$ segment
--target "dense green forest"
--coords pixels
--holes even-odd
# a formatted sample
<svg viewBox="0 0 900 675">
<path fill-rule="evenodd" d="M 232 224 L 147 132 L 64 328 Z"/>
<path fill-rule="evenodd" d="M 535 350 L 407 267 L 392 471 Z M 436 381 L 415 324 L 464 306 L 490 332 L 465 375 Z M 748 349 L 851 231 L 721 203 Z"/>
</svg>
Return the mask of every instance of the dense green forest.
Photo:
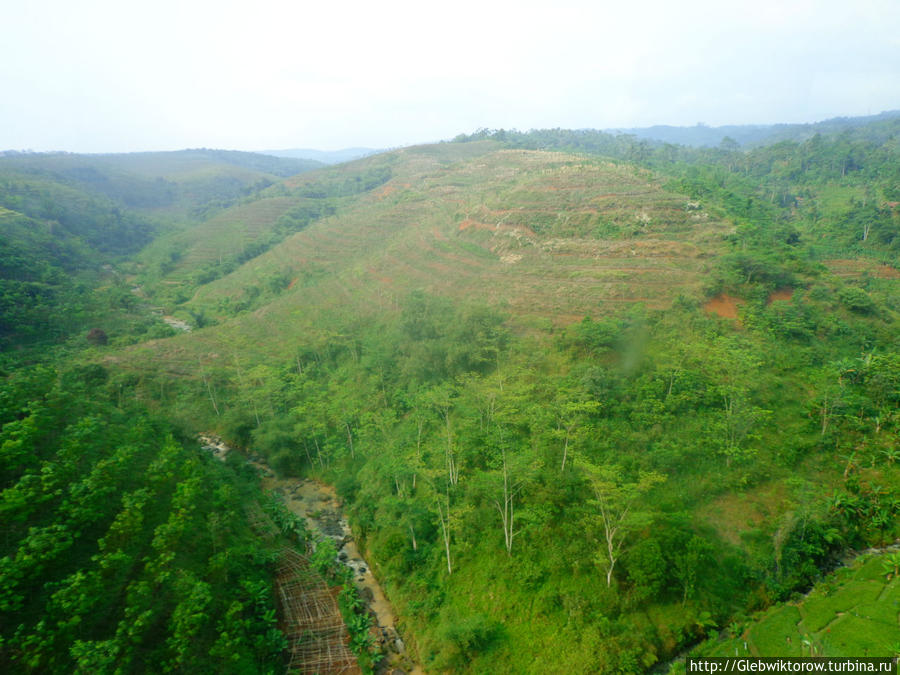
<svg viewBox="0 0 900 675">
<path fill-rule="evenodd" d="M 900 207 L 898 120 L 879 120 L 747 150 L 732 144 L 694 149 L 587 131 L 481 131 L 449 143 L 402 150 L 266 183 L 255 181 L 228 195 L 154 202 L 152 180 L 140 208 L 74 181 L 70 172 L 0 174 L 3 238 L 3 457 L 2 662 L 34 672 L 165 670 L 279 671 L 284 644 L 276 628 L 271 545 L 252 533 L 246 505 L 266 502 L 251 471 L 236 458 L 223 465 L 200 451 L 192 435 L 211 431 L 268 461 L 281 475 L 314 476 L 337 487 L 361 546 L 400 616 L 407 643 L 427 672 L 646 672 L 703 642 L 708 653 L 749 631 L 755 617 L 807 592 L 852 550 L 889 545 L 900 535 Z M 864 580 L 892 598 L 898 589 L 890 574 L 868 571 Z M 178 334 L 160 320 L 162 314 L 181 316 L 194 330 Z M 898 646 L 878 636 L 873 646 L 885 656 Z M 837 639 L 817 653 L 848 654 Z"/>
<path fill-rule="evenodd" d="M 247 502 L 260 499 L 259 487 L 233 467 L 223 466 L 159 418 L 128 402 L 109 398 L 107 371 L 96 364 L 58 374 L 45 365 L 9 376 L 3 388 L 2 483 L 3 556 L 0 560 L 3 624 L 2 662 L 7 672 L 177 672 L 203 670 L 238 672 L 278 672 L 285 640 L 276 627 L 271 571 L 275 553 L 260 545 L 243 517 Z"/>
</svg>

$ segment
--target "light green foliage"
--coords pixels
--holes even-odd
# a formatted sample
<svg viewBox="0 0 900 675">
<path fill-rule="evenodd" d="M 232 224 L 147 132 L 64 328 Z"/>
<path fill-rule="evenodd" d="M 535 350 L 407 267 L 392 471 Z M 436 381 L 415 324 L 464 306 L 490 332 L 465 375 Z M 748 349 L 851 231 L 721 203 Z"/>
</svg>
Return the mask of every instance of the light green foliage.
<svg viewBox="0 0 900 675">
<path fill-rule="evenodd" d="M 551 645 L 562 625 L 591 638 L 566 642 L 573 665 L 638 671 L 708 634 L 735 612 L 809 585 L 842 545 L 895 530 L 895 515 L 873 528 L 871 517 L 891 507 L 869 476 L 855 486 L 852 516 L 830 511 L 827 491 L 797 488 L 790 496 L 793 517 L 773 508 L 756 534 L 743 513 L 720 513 L 715 502 L 741 493 L 752 499 L 754 489 L 773 479 L 787 485 L 803 458 L 834 438 L 866 437 L 872 423 L 858 413 L 892 406 L 892 360 L 874 358 L 842 365 L 838 357 L 859 352 L 835 338 L 805 344 L 750 326 L 744 332 L 689 305 L 669 315 L 636 311 L 604 322 L 581 321 L 549 349 L 534 340 L 482 331 L 456 345 L 468 317 L 482 315 L 417 292 L 390 318 L 329 317 L 328 339 L 296 345 L 292 361 L 262 369 L 233 368 L 220 382 L 220 394 L 250 429 L 259 449 L 290 471 L 310 471 L 336 483 L 397 607 L 409 617 L 425 664 L 437 668 L 470 661 L 472 669 L 523 671 L 546 651 L 520 652 L 521 644 Z M 820 416 L 805 412 L 832 383 L 844 398 L 873 402 L 848 408 L 829 402 L 828 434 L 823 442 Z M 483 642 L 451 627 L 477 614 L 502 627 Z M 609 523 L 621 523 L 612 540 L 616 562 L 610 565 L 597 489 L 615 506 Z M 457 349 L 472 349 L 483 339 L 493 359 L 448 359 Z M 831 481 L 841 482 L 844 464 L 823 469 Z M 824 369 L 806 368 L 810 360 L 829 363 Z M 895 484 L 891 466 L 880 479 Z M 745 541 L 726 541 L 737 529 Z"/>
<path fill-rule="evenodd" d="M 691 655 L 734 655 L 737 648 L 740 655 L 767 656 L 855 656 L 892 654 L 896 644 L 896 625 L 899 617 L 900 585 L 897 579 L 886 580 L 881 571 L 883 563 L 890 555 L 886 553 L 872 556 L 862 556 L 846 568 L 841 568 L 818 583 L 810 593 L 795 604 L 779 606 L 763 614 L 739 638 L 701 646 Z M 750 651 L 744 652 L 744 643 Z"/>
<path fill-rule="evenodd" d="M 600 516 L 601 544 L 597 557 L 606 569 L 607 586 L 611 586 L 615 566 L 622 554 L 624 546 L 632 532 L 648 525 L 653 520 L 649 513 L 641 513 L 634 508 L 638 499 L 656 485 L 665 481 L 665 476 L 657 472 L 643 472 L 633 481 L 624 480 L 621 468 L 614 466 L 596 467 L 583 461 L 581 465 L 594 494 L 593 504 L 597 507 Z"/>
<path fill-rule="evenodd" d="M 788 605 L 780 608 L 771 613 L 767 621 L 751 628 L 749 632 L 750 639 L 757 645 L 761 653 L 783 656 L 809 656 L 804 650 L 803 640 L 797 629 L 801 617 L 796 607 Z"/>
<path fill-rule="evenodd" d="M 237 446 L 263 454 L 280 473 L 312 474 L 336 486 L 361 546 L 389 594 L 424 668 L 500 672 L 642 672 L 747 615 L 811 587 L 844 549 L 888 542 L 898 535 L 898 417 L 896 214 L 886 206 L 896 174 L 896 145 L 873 129 L 741 151 L 731 146 L 697 151 L 593 133 L 554 130 L 408 149 L 266 186 L 244 170 L 193 174 L 188 181 L 203 196 L 189 207 L 167 182 L 148 190 L 140 214 L 188 213 L 134 260 L 71 290 L 77 302 L 57 334 L 97 317 L 117 317 L 107 345 L 85 345 L 87 365 L 74 363 L 58 385 L 69 395 L 50 394 L 54 371 L 27 375 L 16 355 L 4 355 L 2 367 L 16 371 L 0 392 L 3 555 L 3 601 L 21 630 L 3 638 L 3 662 L 43 670 L 140 669 L 149 656 L 166 668 L 265 673 L 281 647 L 265 585 L 272 556 L 247 540 L 241 502 L 256 497 L 230 474 L 240 462 L 220 466 L 192 455 L 165 425 L 130 407 L 138 399 L 197 431 L 215 429 Z M 113 196 L 77 199 L 83 175 L 38 209 L 5 214 L 17 236 L 5 279 L 31 272 L 7 297 L 39 291 L 35 311 L 8 340 L 25 342 L 46 330 L 69 261 L 100 260 L 69 237 L 59 237 L 59 256 L 32 266 L 66 208 L 101 217 Z M 775 610 L 771 624 L 753 625 L 750 643 L 799 654 L 831 649 L 818 633 L 845 624 L 848 644 L 871 645 L 863 627 L 889 615 L 865 585 L 853 613 L 830 622 L 837 595 Z M 150 343 L 152 321 L 125 323 L 152 303 L 193 321 L 194 332 Z M 357 598 L 346 588 L 339 597 L 357 649 L 368 651 L 367 626 Z M 315 562 L 339 584 L 345 580 L 325 542 Z M 295 519 L 274 517 L 285 537 L 307 539 Z"/>
<path fill-rule="evenodd" d="M 444 646 L 441 653 L 436 657 L 435 666 L 442 668 L 450 668 L 457 669 L 466 665 L 479 653 L 489 650 L 503 632 L 501 626 L 480 614 L 470 614 L 463 617 L 450 617 L 442 621 L 443 626 L 441 640 Z"/>
<path fill-rule="evenodd" d="M 852 286 L 848 286 L 841 289 L 838 294 L 839 300 L 851 310 L 864 314 L 872 313 L 877 308 L 876 304 L 863 289 Z"/>
</svg>

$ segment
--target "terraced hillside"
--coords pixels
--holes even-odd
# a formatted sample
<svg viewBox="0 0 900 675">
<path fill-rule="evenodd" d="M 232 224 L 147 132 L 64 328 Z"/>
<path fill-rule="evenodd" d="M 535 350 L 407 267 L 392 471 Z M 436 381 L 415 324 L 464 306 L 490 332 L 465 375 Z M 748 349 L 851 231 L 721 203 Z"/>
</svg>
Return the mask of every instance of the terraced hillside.
<svg viewBox="0 0 900 675">
<path fill-rule="evenodd" d="M 392 180 L 331 218 L 292 238 L 269 256 L 261 257 L 236 275 L 203 289 L 194 300 L 209 305 L 224 295 L 239 292 L 256 271 L 276 265 L 295 276 L 329 266 L 346 292 L 370 302 L 374 295 L 404 294 L 414 287 L 452 296 L 477 297 L 508 305 L 514 315 L 551 317 L 562 322 L 599 312 L 604 305 L 640 301 L 656 307 L 666 306 L 676 294 L 696 288 L 705 257 L 715 250 L 716 241 L 730 228 L 680 195 L 667 193 L 650 174 L 602 161 L 579 158 L 560 153 L 495 150 L 471 159 L 448 163 L 439 147 L 400 151 Z"/>
<path fill-rule="evenodd" d="M 172 237 L 165 242 L 168 249 L 178 251 L 178 256 L 167 279 L 167 283 L 178 282 L 195 272 L 199 266 L 234 259 L 242 254 L 273 227 L 278 218 L 296 202 L 286 197 L 274 197 L 237 205 L 219 212 L 203 222 Z"/>
<path fill-rule="evenodd" d="M 846 567 L 842 567 L 818 584 L 814 590 L 800 600 L 772 608 L 747 627 L 736 623 L 732 632 L 739 634 L 728 639 L 712 640 L 692 653 L 698 656 L 822 656 L 831 657 L 852 654 L 860 656 L 897 656 L 900 651 L 900 578 L 893 571 L 900 560 L 900 555 L 895 549 L 892 553 L 868 554 L 861 556 Z"/>
<path fill-rule="evenodd" d="M 553 664 L 570 672 L 643 672 L 737 620 L 804 590 L 848 547 L 883 546 L 896 534 L 897 435 L 896 283 L 888 263 L 856 261 L 845 275 L 835 261 L 844 235 L 838 206 L 812 225 L 764 195 L 687 167 L 664 175 L 623 162 L 556 151 L 516 148 L 484 140 L 404 149 L 281 181 L 177 236 L 165 235 L 144 252 L 144 268 L 134 274 L 152 300 L 195 326 L 189 334 L 94 353 L 110 370 L 116 395 L 140 399 L 197 432 L 211 429 L 262 456 L 279 473 L 312 474 L 334 486 L 376 573 L 411 637 L 409 648 L 429 671 L 527 672 Z M 606 499 L 619 506 L 627 534 L 611 542 Z"/>
<path fill-rule="evenodd" d="M 666 308 L 678 295 L 697 295 L 704 282 L 704 273 L 732 226 L 698 203 L 664 189 L 660 179 L 636 167 L 556 152 L 505 150 L 488 142 L 463 145 L 422 146 L 366 159 L 336 169 L 299 176 L 271 189 L 265 198 L 224 211 L 184 235 L 184 254 L 163 283 L 188 286 L 187 275 L 199 265 L 235 256 L 247 243 L 269 235 L 281 215 L 316 202 L 316 195 L 332 194 L 334 184 L 351 183 L 376 170 L 390 170 L 390 179 L 371 190 L 335 201 L 334 215 L 325 216 L 222 277 L 199 286 L 186 308 L 221 322 L 212 339 L 264 347 L 275 359 L 283 356 L 282 346 L 308 330 L 319 311 L 365 312 L 374 307 L 390 312 L 400 298 L 417 289 L 459 300 L 474 299 L 505 309 L 521 325 L 562 325 L 640 302 L 651 308 Z M 205 342 L 202 331 L 178 342 Z M 150 347 L 169 352 L 169 342 Z"/>
</svg>

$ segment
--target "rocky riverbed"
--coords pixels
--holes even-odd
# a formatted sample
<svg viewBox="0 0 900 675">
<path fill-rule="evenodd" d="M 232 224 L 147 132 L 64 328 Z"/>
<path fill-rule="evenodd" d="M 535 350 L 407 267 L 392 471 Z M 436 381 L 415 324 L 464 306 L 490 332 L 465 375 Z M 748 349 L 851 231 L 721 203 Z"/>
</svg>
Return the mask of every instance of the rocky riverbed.
<svg viewBox="0 0 900 675">
<path fill-rule="evenodd" d="M 397 629 L 397 618 L 391 605 L 373 574 L 369 565 L 358 549 L 348 522 L 343 515 L 341 502 L 333 487 L 311 479 L 279 478 L 260 456 L 251 455 L 248 459 L 260 471 L 263 488 L 280 494 L 291 512 L 303 518 L 311 530 L 332 539 L 338 552 L 338 559 L 353 570 L 356 585 L 374 617 L 377 628 L 377 639 L 386 657 L 382 662 L 381 672 L 399 674 L 422 675 L 422 668 L 410 659 L 403 639 Z M 211 436 L 201 436 L 200 440 L 204 447 L 223 460 L 230 449 L 220 440 Z"/>
</svg>

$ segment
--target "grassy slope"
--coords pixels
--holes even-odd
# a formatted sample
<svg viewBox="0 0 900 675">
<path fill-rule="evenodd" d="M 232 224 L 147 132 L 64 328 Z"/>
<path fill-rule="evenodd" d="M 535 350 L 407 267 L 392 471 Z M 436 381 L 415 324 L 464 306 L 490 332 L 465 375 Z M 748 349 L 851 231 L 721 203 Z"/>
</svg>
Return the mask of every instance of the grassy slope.
<svg viewBox="0 0 900 675">
<path fill-rule="evenodd" d="M 344 209 L 338 215 L 299 234 L 284 245 L 198 293 L 193 302 L 213 308 L 220 297 L 240 292 L 260 270 L 279 266 L 295 275 L 327 269 L 348 293 L 367 303 L 375 298 L 401 295 L 416 287 L 452 297 L 480 297 L 492 303 L 507 305 L 514 316 L 548 317 L 564 322 L 596 312 L 600 306 L 641 301 L 657 307 L 668 305 L 676 291 L 696 288 L 703 268 L 702 257 L 715 250 L 715 240 L 729 228 L 705 213 L 687 214 L 683 197 L 664 192 L 653 178 L 627 167 L 555 153 L 500 150 L 473 160 L 449 163 L 431 147 L 400 152 L 401 161 L 391 182 Z"/>
<path fill-rule="evenodd" d="M 559 153 L 502 150 L 490 142 L 422 147 L 360 160 L 339 169 L 343 172 L 359 171 L 390 161 L 394 175 L 388 183 L 345 204 L 334 216 L 321 220 L 222 278 L 200 287 L 187 306 L 217 318 L 219 325 L 185 335 L 141 345 L 111 358 L 128 370 L 150 373 L 159 367 L 174 377 L 196 380 L 202 370 L 259 364 L 278 365 L 293 359 L 298 345 L 334 340 L 335 317 L 397 312 L 397 303 L 417 287 L 459 300 L 476 298 L 505 308 L 513 323 L 532 334 L 591 315 L 598 318 L 640 303 L 664 309 L 679 295 L 703 297 L 704 274 L 732 227 L 711 209 L 685 209 L 685 197 L 664 191 L 654 175 L 633 167 Z M 750 532 L 784 512 L 791 499 L 778 479 L 750 493 L 721 494 L 699 511 L 727 542 L 740 543 L 740 532 Z M 210 256 L 238 232 L 264 231 L 264 227 L 231 217 L 233 213 L 258 214 L 277 197 L 228 210 L 202 226 L 204 251 Z M 255 310 L 232 317 L 219 309 L 224 298 L 245 297 L 248 288 L 259 288 L 274 270 L 291 277 L 290 287 L 278 294 L 260 294 Z M 687 494 L 716 493 L 714 478 L 682 485 Z M 840 474 L 811 457 L 809 469 L 837 485 Z M 196 424 L 214 424 L 208 403 L 189 409 Z M 317 172 L 287 180 L 290 189 L 309 187 L 321 179 Z M 797 365 L 788 354 L 776 367 L 787 380 Z M 851 322 L 853 318 L 835 304 L 828 311 Z M 804 423 L 807 410 L 781 411 Z M 892 291 L 897 279 L 879 279 Z M 799 391 L 789 397 L 800 400 L 807 394 Z M 772 429 L 774 443 L 783 429 Z M 193 247 L 186 258 L 199 255 Z M 235 227 L 212 227 L 227 222 Z"/>
<path fill-rule="evenodd" d="M 632 167 L 558 153 L 502 150 L 490 143 L 413 148 L 341 167 L 348 176 L 388 161 L 394 174 L 386 185 L 342 202 L 336 214 L 312 225 L 224 277 L 201 287 L 187 306 L 217 318 L 219 325 L 168 340 L 152 342 L 115 355 L 109 360 L 139 376 L 160 370 L 194 388 L 173 406 L 173 413 L 199 428 L 216 425 L 203 375 L 215 369 L 246 372 L 256 365 L 281 365 L 292 359 L 299 345 L 340 341 L 340 317 L 398 312 L 398 302 L 417 287 L 458 300 L 474 297 L 506 308 L 514 324 L 533 335 L 591 314 L 597 318 L 642 301 L 654 308 L 667 308 L 678 295 L 702 297 L 705 271 L 732 227 L 704 205 L 688 208 L 685 197 L 665 192 L 656 177 Z M 781 469 L 751 491 L 719 485 L 713 476 L 683 482 L 674 478 L 667 489 L 673 502 L 685 497 L 725 540 L 737 545 L 772 529 L 800 498 L 789 493 L 804 486 L 786 486 L 791 473 Z M 574 639 L 585 649 L 592 636 L 558 633 L 556 645 L 548 644 L 547 600 L 536 599 L 532 611 L 512 617 L 488 595 L 512 580 L 485 554 L 483 566 L 460 570 L 447 589 L 462 594 L 477 588 L 467 609 L 490 615 L 507 624 L 509 646 L 532 645 L 535 654 L 563 654 Z M 838 484 L 841 470 L 833 458 L 813 456 L 800 464 L 800 473 Z M 792 427 L 766 428 L 757 474 L 774 469 L 778 438 Z M 206 251 L 214 251 L 242 228 L 236 219 L 234 228 L 207 226 Z M 286 181 L 287 199 L 295 200 L 321 177 L 310 175 Z M 680 606 L 648 608 L 646 622 L 665 627 L 668 614 L 684 613 Z M 253 310 L 232 316 L 221 303 L 233 297 L 251 297 Z M 281 292 L 258 291 L 274 270 L 292 280 Z M 766 372 L 769 379 L 796 369 L 788 354 Z M 775 411 L 779 422 L 792 418 L 805 425 L 805 410 Z M 523 664 L 529 657 L 520 653 L 510 664 Z M 834 303 L 829 312 L 847 314 Z"/>
<path fill-rule="evenodd" d="M 0 328 L 0 333 L 30 335 L 26 341 L 40 341 L 41 336 L 57 341 L 91 327 L 102 326 L 110 335 L 119 332 L 119 323 L 109 311 L 137 304 L 130 290 L 137 282 L 134 273 L 147 265 L 127 264 L 128 259 L 150 243 L 141 258 L 145 260 L 198 249 L 202 262 L 202 243 L 207 229 L 233 228 L 237 217 L 241 230 L 230 237 L 231 249 L 211 252 L 207 257 L 228 254 L 252 243 L 257 220 L 268 227 L 283 211 L 278 199 L 258 201 L 254 209 L 263 215 L 251 217 L 242 206 L 235 207 L 236 216 L 223 213 L 197 225 L 197 220 L 282 179 L 317 164 L 236 152 L 198 150 L 190 151 L 109 155 L 83 155 L 60 153 L 12 154 L 0 156 L 0 247 L 5 257 L 0 272 L 6 328 Z M 86 293 L 88 286 L 99 293 Z M 189 261 L 196 266 L 196 254 Z"/>
<path fill-rule="evenodd" d="M 215 345 L 228 344 L 233 351 L 265 354 L 270 363 L 290 358 L 292 345 L 308 334 L 320 312 L 394 311 L 398 299 L 419 288 L 455 299 L 476 298 L 504 308 L 520 326 L 542 327 L 602 315 L 637 302 L 664 309 L 678 294 L 699 295 L 709 260 L 732 227 L 704 209 L 686 211 L 684 197 L 664 191 L 655 176 L 632 167 L 558 153 L 499 150 L 494 143 L 416 147 L 353 163 L 342 171 L 363 171 L 378 162 L 391 161 L 394 175 L 389 182 L 342 205 L 334 216 L 322 219 L 222 278 L 200 287 L 187 306 L 217 319 L 220 326 L 140 349 L 131 362 L 175 361 L 213 350 Z M 303 201 L 301 197 L 271 197 L 227 210 L 184 235 L 184 260 L 167 279 L 176 284 L 195 262 L 207 261 L 265 230 L 280 209 Z M 254 312 L 232 317 L 220 309 L 224 298 L 243 298 L 253 286 L 259 288 L 274 270 L 291 278 L 291 285 L 279 295 L 261 295 Z M 288 190 L 297 190 L 315 181 L 319 172 L 287 181 Z"/>
<path fill-rule="evenodd" d="M 262 234 L 267 231 L 286 210 L 295 204 L 295 200 L 283 197 L 272 197 L 230 207 L 194 226 L 156 243 L 154 247 L 178 251 L 180 256 L 172 272 L 167 275 L 167 283 L 180 283 L 200 265 L 234 257 L 239 254 Z"/>
<path fill-rule="evenodd" d="M 712 640 L 691 653 L 696 656 L 883 656 L 896 655 L 900 644 L 900 578 L 886 575 L 883 564 L 884 554 L 862 556 L 846 567 L 842 567 L 818 584 L 813 591 L 798 601 L 773 607 L 747 627 L 738 627 L 740 635 L 722 641 Z"/>
</svg>

